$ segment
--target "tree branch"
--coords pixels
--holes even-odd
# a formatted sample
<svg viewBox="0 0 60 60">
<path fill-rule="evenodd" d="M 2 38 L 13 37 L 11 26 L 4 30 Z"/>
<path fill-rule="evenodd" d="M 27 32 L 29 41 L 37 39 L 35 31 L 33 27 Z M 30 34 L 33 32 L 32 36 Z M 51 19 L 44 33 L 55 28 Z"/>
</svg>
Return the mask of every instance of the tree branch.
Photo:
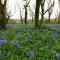
<svg viewBox="0 0 60 60">
<path fill-rule="evenodd" d="M 53 3 L 50 7 L 50 8 L 45 11 L 44 14 L 48 11 L 53 7 L 55 2 L 53 0 Z"/>
</svg>

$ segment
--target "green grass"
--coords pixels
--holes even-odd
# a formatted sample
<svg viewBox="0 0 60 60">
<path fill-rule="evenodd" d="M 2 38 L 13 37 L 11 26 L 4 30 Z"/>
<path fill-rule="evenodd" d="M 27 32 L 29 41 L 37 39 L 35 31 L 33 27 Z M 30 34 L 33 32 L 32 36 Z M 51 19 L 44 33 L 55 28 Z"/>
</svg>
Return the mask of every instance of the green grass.
<svg viewBox="0 0 60 60">
<path fill-rule="evenodd" d="M 26 24 L 28 25 L 20 24 L 10 24 L 12 25 L 7 25 L 7 30 L 4 31 L 4 30 L 1 31 L 0 29 L 0 40 L 7 40 L 6 44 L 4 46 L 0 46 L 0 60 L 58 60 L 56 59 L 60 60 L 60 56 L 59 57 L 57 56 L 59 52 L 60 55 L 60 30 L 59 27 L 60 25 L 56 24 L 58 25 L 50 24 L 52 25 L 47 24 L 49 25 L 46 24 L 44 28 L 40 29 L 35 29 L 33 24 Z M 14 45 L 12 41 L 18 41 L 18 48 Z"/>
</svg>

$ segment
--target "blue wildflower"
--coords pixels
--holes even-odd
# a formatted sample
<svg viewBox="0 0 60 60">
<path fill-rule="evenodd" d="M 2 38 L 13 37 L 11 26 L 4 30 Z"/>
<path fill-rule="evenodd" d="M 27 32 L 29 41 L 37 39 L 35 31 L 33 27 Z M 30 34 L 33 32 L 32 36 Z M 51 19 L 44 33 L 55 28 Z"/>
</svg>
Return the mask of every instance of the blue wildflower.
<svg viewBox="0 0 60 60">
<path fill-rule="evenodd" d="M 22 34 L 20 33 L 18 33 L 17 36 L 18 38 L 22 38 Z"/>
<path fill-rule="evenodd" d="M 35 50 L 29 50 L 27 53 L 28 56 L 30 57 L 34 57 L 35 55 Z"/>
<path fill-rule="evenodd" d="M 60 53 L 56 53 L 56 58 L 60 59 L 58 58 L 60 58 Z"/>
<path fill-rule="evenodd" d="M 52 46 L 52 43 L 49 43 L 48 45 L 49 47 Z"/>
<path fill-rule="evenodd" d="M 47 51 L 53 51 L 55 49 L 51 48 L 47 48 Z"/>
<path fill-rule="evenodd" d="M 51 40 L 56 40 L 57 36 L 57 33 L 55 32 L 51 32 L 51 36 L 48 38 Z"/>
<path fill-rule="evenodd" d="M 28 38 L 29 40 L 30 36 L 29 33 L 28 35 L 27 33 L 26 38 Z"/>
<path fill-rule="evenodd" d="M 0 44 L 2 46 L 3 44 L 4 46 L 7 41 L 5 40 L 0 40 Z"/>
<path fill-rule="evenodd" d="M 51 35 L 55 37 L 57 37 L 57 33 L 55 32 L 51 32 Z"/>
<path fill-rule="evenodd" d="M 54 36 L 50 36 L 49 39 L 52 40 L 56 40 L 56 37 Z"/>
<path fill-rule="evenodd" d="M 14 40 L 12 41 L 14 46 L 17 48 L 19 48 L 19 44 L 18 41 Z"/>
</svg>

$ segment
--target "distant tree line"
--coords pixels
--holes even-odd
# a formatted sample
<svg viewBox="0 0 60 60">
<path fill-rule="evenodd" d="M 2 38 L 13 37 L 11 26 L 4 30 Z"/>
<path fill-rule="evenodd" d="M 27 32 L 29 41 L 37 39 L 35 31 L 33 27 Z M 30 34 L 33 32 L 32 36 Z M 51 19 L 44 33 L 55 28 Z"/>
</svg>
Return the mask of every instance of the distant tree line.
<svg viewBox="0 0 60 60">
<path fill-rule="evenodd" d="M 24 0 L 26 3 L 25 2 L 24 9 L 25 9 L 25 13 L 24 13 L 25 14 L 25 19 L 24 19 L 25 20 L 25 24 L 27 24 L 28 22 L 27 22 L 27 15 L 28 15 L 28 6 L 30 10 L 29 10 L 32 17 L 32 22 L 33 22 L 33 16 L 35 20 L 35 26 L 36 28 L 41 28 L 43 25 L 44 16 L 46 12 L 48 12 L 48 16 L 49 16 L 48 23 L 50 23 L 50 20 L 53 10 L 55 4 L 55 0 L 52 1 L 52 0 L 36 0 L 36 3 L 35 3 L 36 4 L 34 9 L 35 9 L 35 13 L 31 10 L 31 7 L 29 5 L 31 1 L 31 0 L 28 1 L 28 0 Z M 15 14 L 15 12 L 13 14 L 11 14 L 11 10 L 9 11 L 9 13 L 7 13 L 7 8 L 6 8 L 8 2 L 7 2 L 7 0 L 4 0 L 4 3 L 2 2 L 2 0 L 0 0 L 0 28 L 6 29 L 6 23 L 8 23 L 8 21 L 12 15 L 13 16 Z M 21 7 L 18 7 L 20 11 L 20 18 L 21 18 L 21 21 L 23 23 L 22 10 L 21 10 Z M 45 11 L 44 7 L 45 7 L 45 2 L 48 1 L 47 3 L 48 4 L 48 7 L 47 10 Z M 39 20 L 39 14 L 41 15 L 41 20 Z M 41 11 L 40 11 L 40 7 L 41 7 Z M 59 0 L 60 3 L 60 0 Z M 59 16 L 60 16 L 60 13 Z M 34 16 L 35 16 L 35 17 Z"/>
</svg>

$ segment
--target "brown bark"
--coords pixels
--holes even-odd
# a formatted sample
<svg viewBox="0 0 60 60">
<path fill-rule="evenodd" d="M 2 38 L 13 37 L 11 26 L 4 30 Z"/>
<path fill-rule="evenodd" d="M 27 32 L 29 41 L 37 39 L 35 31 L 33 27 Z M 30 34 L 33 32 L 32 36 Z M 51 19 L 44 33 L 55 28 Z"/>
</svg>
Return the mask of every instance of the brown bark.
<svg viewBox="0 0 60 60">
<path fill-rule="evenodd" d="M 25 8 L 25 24 L 27 24 L 27 8 Z"/>
<path fill-rule="evenodd" d="M 1 0 L 0 1 L 0 9 L 1 7 L 0 11 L 1 17 L 0 24 L 0 28 L 6 29 L 6 6 L 7 0 L 4 0 L 4 4 L 2 4 Z"/>
<path fill-rule="evenodd" d="M 35 27 L 38 28 L 39 26 L 39 12 L 40 4 L 41 0 L 36 0 L 36 4 L 35 15 Z"/>
</svg>

